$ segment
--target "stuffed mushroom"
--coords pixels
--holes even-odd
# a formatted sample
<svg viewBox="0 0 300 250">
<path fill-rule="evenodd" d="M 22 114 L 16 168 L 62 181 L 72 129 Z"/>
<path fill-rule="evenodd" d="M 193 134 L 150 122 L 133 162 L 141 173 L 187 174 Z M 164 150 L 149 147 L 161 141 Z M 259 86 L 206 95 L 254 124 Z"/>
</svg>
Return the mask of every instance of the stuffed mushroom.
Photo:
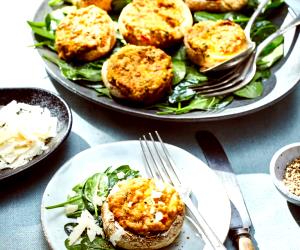
<svg viewBox="0 0 300 250">
<path fill-rule="evenodd" d="M 169 184 L 155 180 L 140 177 L 119 182 L 114 186 L 102 208 L 102 212 L 103 228 L 106 235 L 113 245 L 126 249 L 158 249 L 169 245 L 174 241 L 181 231 L 183 224 L 185 212 L 185 207 L 177 191 Z"/>
<path fill-rule="evenodd" d="M 191 61 L 200 66 L 200 70 L 204 70 L 214 66 L 227 60 L 233 57 L 243 51 L 248 47 L 248 43 L 243 29 L 237 24 L 231 21 L 227 20 L 220 20 L 215 22 L 213 21 L 202 21 L 196 24 L 191 28 L 187 32 L 184 39 L 184 43 L 187 51 L 187 54 Z"/>
<path fill-rule="evenodd" d="M 107 54 L 113 47 L 116 41 L 116 35 L 114 23 L 107 13 L 103 10 L 93 5 L 84 8 L 76 9 L 68 14 L 57 27 L 56 34 L 55 44 L 58 54 L 61 59 L 67 60 L 90 61 L 95 60 Z"/>
<path fill-rule="evenodd" d="M 171 89 L 172 81 L 173 77 L 171 57 L 161 50 L 152 46 L 142 46 L 128 45 L 123 47 L 109 58 L 104 64 L 102 68 L 102 77 L 104 84 L 108 89 L 111 95 L 119 99 L 125 100 L 134 104 L 147 105 L 155 103 L 164 97 Z"/>
<path fill-rule="evenodd" d="M 186 29 L 192 26 L 193 22 L 193 19 L 190 11 L 186 4 L 181 0 L 133 0 L 132 3 L 128 4 L 121 12 L 118 22 L 120 32 L 126 41 L 129 43 L 137 45 L 150 45 L 162 48 L 169 47 L 178 42 L 182 41 Z"/>
</svg>

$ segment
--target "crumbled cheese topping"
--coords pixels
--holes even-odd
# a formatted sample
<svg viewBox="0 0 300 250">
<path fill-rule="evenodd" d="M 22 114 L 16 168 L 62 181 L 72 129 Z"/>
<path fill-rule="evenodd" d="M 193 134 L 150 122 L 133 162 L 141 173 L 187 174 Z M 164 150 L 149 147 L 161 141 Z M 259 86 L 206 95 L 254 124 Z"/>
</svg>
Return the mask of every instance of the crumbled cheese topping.
<svg viewBox="0 0 300 250">
<path fill-rule="evenodd" d="M 155 184 L 157 190 L 162 192 L 165 188 L 165 185 L 163 181 L 156 179 L 154 180 Z"/>
<path fill-rule="evenodd" d="M 152 190 L 151 195 L 151 196 L 153 199 L 160 198 L 162 196 L 162 192 L 159 192 L 155 190 Z"/>
<path fill-rule="evenodd" d="M 39 155 L 48 148 L 45 144 L 47 139 L 56 136 L 57 124 L 57 118 L 52 116 L 48 109 L 23 103 L 18 103 L 13 101 L 0 109 L 0 169 L 9 168 L 16 168 L 27 163 L 37 155 Z"/>
<path fill-rule="evenodd" d="M 123 172 L 118 172 L 117 175 L 118 179 L 120 180 L 124 178 L 125 177 L 125 173 Z"/>
<path fill-rule="evenodd" d="M 155 220 L 157 221 L 161 221 L 163 218 L 163 213 L 158 211 L 158 212 L 155 213 Z"/>
<path fill-rule="evenodd" d="M 85 229 L 87 229 L 87 235 L 89 239 L 91 242 L 95 239 L 96 235 L 100 235 L 104 238 L 104 234 L 102 228 L 101 228 L 97 225 L 95 220 L 93 216 L 90 214 L 88 210 L 83 210 L 80 217 L 77 218 L 78 225 L 74 228 L 72 232 L 69 236 L 69 244 L 72 245 L 76 242 L 78 241 Z"/>
<path fill-rule="evenodd" d="M 154 214 L 156 210 L 154 206 L 151 206 L 150 210 L 150 214 Z"/>
</svg>

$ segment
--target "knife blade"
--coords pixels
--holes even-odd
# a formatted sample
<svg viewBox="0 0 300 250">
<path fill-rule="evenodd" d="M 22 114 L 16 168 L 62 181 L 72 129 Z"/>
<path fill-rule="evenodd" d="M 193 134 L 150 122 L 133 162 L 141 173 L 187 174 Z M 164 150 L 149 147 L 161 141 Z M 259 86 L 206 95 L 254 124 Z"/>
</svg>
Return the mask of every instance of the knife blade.
<svg viewBox="0 0 300 250">
<path fill-rule="evenodd" d="M 250 230 L 252 223 L 246 206 L 237 180 L 230 163 L 222 146 L 218 140 L 211 132 L 207 131 L 197 131 L 196 134 L 196 139 L 201 148 L 204 155 L 210 168 L 211 168 L 215 171 L 222 181 L 223 184 L 231 203 L 231 212 L 230 235 L 235 243 L 237 244 L 238 249 L 254 249 L 254 245 L 251 239 Z"/>
</svg>

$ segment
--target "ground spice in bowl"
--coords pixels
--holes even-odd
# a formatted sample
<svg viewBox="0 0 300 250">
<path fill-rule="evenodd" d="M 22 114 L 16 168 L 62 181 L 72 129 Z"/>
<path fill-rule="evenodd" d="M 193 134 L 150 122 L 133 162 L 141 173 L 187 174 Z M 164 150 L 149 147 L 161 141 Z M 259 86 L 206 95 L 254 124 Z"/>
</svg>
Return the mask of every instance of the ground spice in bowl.
<svg viewBox="0 0 300 250">
<path fill-rule="evenodd" d="M 288 164 L 287 165 L 284 174 L 283 178 L 283 182 L 288 188 L 290 192 L 298 196 L 300 196 L 300 157 L 298 158 L 297 158 Z"/>
</svg>

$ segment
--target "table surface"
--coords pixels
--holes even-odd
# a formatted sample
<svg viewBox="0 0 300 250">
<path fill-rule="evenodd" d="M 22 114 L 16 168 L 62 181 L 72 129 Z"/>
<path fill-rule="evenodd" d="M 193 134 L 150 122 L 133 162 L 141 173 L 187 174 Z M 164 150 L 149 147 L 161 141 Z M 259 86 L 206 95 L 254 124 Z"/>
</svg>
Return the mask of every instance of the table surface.
<svg viewBox="0 0 300 250">
<path fill-rule="evenodd" d="M 253 235 L 257 249 L 288 249 L 295 250 L 300 248 L 300 208 L 289 203 L 278 193 L 273 185 L 268 172 L 270 160 L 275 151 L 284 145 L 300 141 L 300 90 L 299 86 L 281 101 L 268 108 L 253 114 L 233 119 L 209 122 L 187 123 L 176 123 L 156 121 L 130 116 L 103 108 L 77 96 L 49 78 L 44 68 L 44 64 L 37 51 L 29 46 L 33 43 L 30 30 L 25 20 L 31 20 L 42 0 L 29 0 L 27 1 L 6 1 L 2 2 L 0 21 L 2 36 L 0 41 L 1 69 L 0 87 L 38 87 L 50 90 L 58 94 L 65 99 L 72 109 L 73 119 L 72 131 L 67 139 L 55 153 L 44 163 L 15 176 L 0 182 L 0 249 L 49 249 L 42 231 L 40 219 L 40 206 L 43 193 L 48 182 L 61 165 L 73 156 L 85 149 L 99 144 L 124 140 L 134 140 L 144 133 L 151 131 L 158 130 L 166 142 L 180 147 L 195 155 L 205 162 L 194 136 L 198 129 L 211 130 L 221 141 L 236 173 L 253 223 Z M 232 250 L 231 242 L 227 239 L 226 246 Z"/>
</svg>

